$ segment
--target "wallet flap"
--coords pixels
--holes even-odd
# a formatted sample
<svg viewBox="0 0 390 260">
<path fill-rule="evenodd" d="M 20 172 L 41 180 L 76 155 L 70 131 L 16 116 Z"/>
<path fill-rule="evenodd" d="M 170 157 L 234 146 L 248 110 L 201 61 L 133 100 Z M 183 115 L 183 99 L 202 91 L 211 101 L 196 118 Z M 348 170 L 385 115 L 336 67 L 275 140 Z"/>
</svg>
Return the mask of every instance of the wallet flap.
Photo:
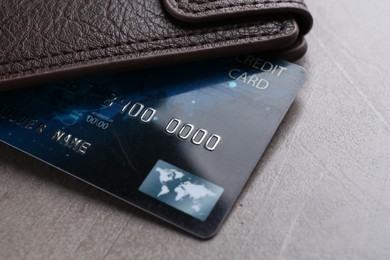
<svg viewBox="0 0 390 260">
<path fill-rule="evenodd" d="M 163 0 L 164 5 L 168 13 L 179 20 L 188 23 L 196 23 L 209 22 L 232 19 L 233 18 L 246 17 L 249 15 L 259 15 L 264 14 L 268 15 L 277 13 L 280 14 L 285 13 L 290 15 L 293 14 L 299 25 L 301 35 L 302 34 L 306 34 L 311 28 L 313 20 L 303 0 L 220 0 Z"/>
<path fill-rule="evenodd" d="M 201 19 L 214 19 L 215 22 L 200 24 L 187 23 L 172 18 L 172 14 L 178 14 L 178 4 L 184 0 L 157 0 L 153 1 L 135 0 L 130 1 L 114 0 L 110 1 L 90 0 L 86 1 L 74 0 L 51 1 L 47 0 L 32 1 L 14 0 L 12 1 L 0 1 L 0 90 L 18 87 L 30 86 L 47 82 L 105 72 L 110 72 L 205 59 L 251 52 L 266 52 L 275 51 L 280 53 L 282 58 L 298 58 L 303 55 L 305 48 L 294 49 L 293 54 L 284 54 L 286 48 L 290 51 L 302 34 L 302 29 L 297 24 L 298 19 L 288 12 L 294 4 L 289 5 L 289 0 L 271 2 L 268 10 L 280 10 L 278 15 L 271 13 L 268 16 L 266 10 L 256 6 L 246 9 L 244 3 L 235 8 L 235 3 L 247 1 L 186 0 L 195 2 L 191 8 L 209 6 L 216 7 L 225 2 L 224 8 L 218 8 L 214 17 L 208 7 L 203 11 L 196 13 Z M 238 19 L 226 21 L 215 19 L 225 17 L 226 13 L 245 16 Z M 305 6 L 299 1 L 295 9 L 305 13 Z M 264 14 L 246 19 L 246 13 L 253 13 L 254 11 Z M 260 5 L 268 6 L 263 0 Z M 312 24 L 309 18 L 308 27 Z"/>
</svg>

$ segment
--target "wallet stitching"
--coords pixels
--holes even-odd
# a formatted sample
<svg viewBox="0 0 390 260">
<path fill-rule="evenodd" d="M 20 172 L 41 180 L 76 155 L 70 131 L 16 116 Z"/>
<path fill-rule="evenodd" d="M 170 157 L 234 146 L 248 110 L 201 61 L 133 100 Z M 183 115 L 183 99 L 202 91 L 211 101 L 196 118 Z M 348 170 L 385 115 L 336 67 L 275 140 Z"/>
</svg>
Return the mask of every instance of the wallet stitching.
<svg viewBox="0 0 390 260">
<path fill-rule="evenodd" d="M 19 63 L 23 63 L 32 61 L 37 60 L 49 58 L 55 58 L 60 56 L 73 54 L 90 51 L 93 51 L 101 49 L 106 49 L 116 47 L 121 47 L 127 45 L 139 44 L 148 43 L 154 43 L 160 41 L 165 41 L 169 40 L 195 36 L 200 36 L 205 35 L 209 33 L 226 32 L 235 29 L 241 29 L 247 27 L 261 25 L 258 21 L 257 23 L 251 23 L 243 25 L 237 26 L 232 27 L 234 28 L 227 28 L 231 30 L 226 30 L 227 27 L 224 27 L 203 32 L 173 35 L 168 37 L 157 38 L 153 38 L 145 40 L 132 41 L 124 42 L 120 42 L 110 45 L 105 45 L 92 48 L 93 47 L 70 51 L 64 51 L 59 53 L 55 53 L 37 57 L 26 59 L 17 60 L 10 62 L 4 62 L 0 63 L 0 66 L 9 65 L 13 65 Z M 277 30 L 274 34 L 280 33 L 284 28 L 283 26 Z M 236 38 L 227 38 L 220 41 L 227 40 L 231 40 Z M 267 34 L 265 33 L 260 36 L 273 35 L 269 33 Z M 185 46 L 179 46 L 177 47 L 187 47 Z"/>
<path fill-rule="evenodd" d="M 262 2 L 254 0 L 251 4 L 257 3 L 261 4 L 261 3 L 265 4 L 272 3 L 295 3 L 305 5 L 303 2 L 298 0 L 294 1 L 293 0 L 285 1 L 280 0 L 278 1 L 272 1 L 270 0 L 266 1 L 262 1 Z M 203 5 L 211 3 L 214 3 L 220 1 L 222 2 L 224 0 L 210 0 L 206 1 L 192 0 L 188 0 L 189 3 L 193 4 L 193 3 L 197 5 Z M 247 4 L 249 3 L 240 3 L 237 5 Z M 178 2 L 182 2 L 184 0 L 177 0 Z M 228 4 L 231 5 L 236 5 L 234 4 Z M 174 1 L 176 0 L 172 0 Z"/>
<path fill-rule="evenodd" d="M 107 50 L 105 49 L 120 47 L 128 45 L 134 45 L 146 43 L 151 43 L 161 41 L 165 41 L 187 37 L 204 35 L 204 33 L 189 33 L 191 34 L 177 35 L 169 37 L 159 38 L 147 40 L 141 40 L 136 42 L 120 43 L 108 46 L 102 46 L 94 48 L 72 51 L 74 52 L 65 52 L 54 55 L 45 56 L 18 61 L 8 63 L 0 64 L 2 66 L 8 66 L 17 64 L 21 64 L 33 61 L 38 61 L 41 59 L 46 59 L 59 57 L 64 56 L 77 54 L 85 52 L 89 52 L 101 50 Z M 226 41 L 235 40 L 240 40 L 254 38 L 261 36 L 267 36 L 274 35 L 278 34 L 285 29 L 285 24 L 281 22 L 281 27 L 272 34 L 268 32 L 246 35 L 248 36 L 235 37 L 231 37 L 223 39 L 210 42 L 197 43 L 185 45 L 179 45 L 173 49 L 178 49 L 187 47 L 202 46 L 207 44 L 218 43 Z M 117 57 L 123 55 L 127 55 L 135 53 L 144 53 L 156 51 L 163 51 L 171 48 L 169 46 L 162 48 L 154 48 L 143 51 L 125 51 L 121 53 L 114 55 L 101 56 L 93 58 L 88 58 L 79 62 L 86 62 L 101 59 L 113 57 Z M 17 72 L 5 73 L 0 73 L 0 76 L 11 76 L 24 73 L 35 70 L 39 69 L 50 68 L 58 66 L 70 65 L 73 61 L 71 62 L 66 62 L 58 64 L 54 64 L 46 66 L 39 66 L 35 68 L 24 69 Z M 244 28 L 249 26 L 253 26 L 260 25 L 260 23 L 252 23 L 234 27 L 234 29 L 239 29 Z M 218 29 L 208 31 L 205 33 L 221 32 L 225 32 L 228 30 Z"/>
<path fill-rule="evenodd" d="M 268 4 L 290 3 L 294 4 L 298 4 L 303 6 L 305 7 L 307 6 L 303 3 L 299 1 L 292 1 L 294 0 L 286 1 L 266 1 L 260 2 L 256 1 L 256 0 L 250 3 L 237 3 L 224 5 L 213 7 L 208 7 L 204 8 L 201 10 L 195 10 L 191 9 L 185 5 L 182 0 L 171 0 L 175 2 L 176 2 L 178 11 L 184 13 L 199 14 L 197 13 L 212 11 L 226 9 L 237 7 L 248 7 L 265 6 Z M 209 4 L 209 2 L 208 2 L 206 3 L 200 3 L 196 2 L 196 5 L 200 6 L 202 5 Z M 220 0 L 218 0 L 212 0 L 211 2 L 216 2 Z"/>
</svg>

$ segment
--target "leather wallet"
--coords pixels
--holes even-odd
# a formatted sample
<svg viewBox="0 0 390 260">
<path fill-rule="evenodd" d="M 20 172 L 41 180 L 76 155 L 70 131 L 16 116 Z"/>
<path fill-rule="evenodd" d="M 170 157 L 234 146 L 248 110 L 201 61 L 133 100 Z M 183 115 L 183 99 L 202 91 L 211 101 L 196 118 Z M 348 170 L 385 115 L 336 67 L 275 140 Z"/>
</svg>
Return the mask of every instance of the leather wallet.
<svg viewBox="0 0 390 260">
<path fill-rule="evenodd" d="M 8 0 L 0 2 L 0 90 L 24 86 L 31 86 L 51 81 L 105 72 L 110 72 L 205 59 L 242 53 L 259 52 L 274 55 L 291 60 L 301 57 L 306 52 L 306 43 L 303 37 L 312 27 L 312 18 L 303 0 L 112 0 L 108 1 L 92 0 L 31 0 L 27 1 L 17 0 Z"/>
</svg>

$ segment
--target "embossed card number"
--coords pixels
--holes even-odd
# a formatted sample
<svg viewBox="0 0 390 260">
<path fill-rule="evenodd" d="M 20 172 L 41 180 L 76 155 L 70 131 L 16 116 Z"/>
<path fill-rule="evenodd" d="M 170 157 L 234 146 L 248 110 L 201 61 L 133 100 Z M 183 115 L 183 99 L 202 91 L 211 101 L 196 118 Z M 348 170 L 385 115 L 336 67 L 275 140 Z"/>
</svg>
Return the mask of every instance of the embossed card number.
<svg viewBox="0 0 390 260">
<path fill-rule="evenodd" d="M 195 126 L 189 123 L 183 124 L 181 120 L 177 118 L 172 118 L 169 122 L 165 129 L 166 132 L 171 135 L 176 134 L 180 139 L 185 140 L 190 139 L 193 144 L 197 145 L 201 145 L 207 136 L 207 140 L 204 145 L 204 148 L 210 151 L 214 151 L 217 147 L 221 140 L 220 136 L 216 134 L 212 134 L 208 136 L 208 131 L 204 129 L 197 129 L 195 132 Z"/>
</svg>

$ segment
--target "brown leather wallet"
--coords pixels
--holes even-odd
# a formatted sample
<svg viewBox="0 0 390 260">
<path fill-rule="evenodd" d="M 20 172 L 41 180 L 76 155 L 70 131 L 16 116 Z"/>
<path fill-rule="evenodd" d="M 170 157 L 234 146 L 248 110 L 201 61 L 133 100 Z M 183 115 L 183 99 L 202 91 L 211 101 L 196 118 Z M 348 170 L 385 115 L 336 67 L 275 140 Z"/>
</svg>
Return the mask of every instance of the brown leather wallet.
<svg viewBox="0 0 390 260">
<path fill-rule="evenodd" d="M 250 52 L 264 52 L 291 60 L 301 57 L 306 52 L 306 43 L 303 37 L 312 27 L 312 18 L 303 0 L 115 0 L 108 1 L 92 0 L 64 0 L 60 1 L 44 0 L 8 0 L 0 2 L 0 90 L 18 87 L 35 85 L 50 81 L 93 74 L 189 61 Z"/>
</svg>

